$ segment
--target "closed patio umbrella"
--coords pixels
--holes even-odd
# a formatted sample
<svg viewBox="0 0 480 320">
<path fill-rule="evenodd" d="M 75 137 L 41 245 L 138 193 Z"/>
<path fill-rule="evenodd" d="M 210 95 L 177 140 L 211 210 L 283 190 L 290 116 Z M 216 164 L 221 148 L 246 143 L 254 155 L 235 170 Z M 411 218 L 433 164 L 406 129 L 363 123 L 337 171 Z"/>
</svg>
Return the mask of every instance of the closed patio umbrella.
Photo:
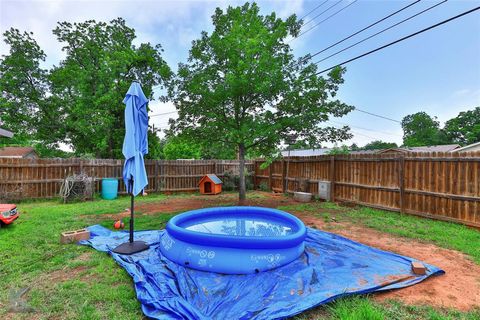
<svg viewBox="0 0 480 320">
<path fill-rule="evenodd" d="M 134 197 L 140 193 L 148 184 L 147 174 L 144 163 L 144 155 L 148 153 L 148 141 L 147 137 L 148 125 L 148 121 L 147 106 L 148 100 L 145 96 L 138 82 L 133 82 L 130 87 L 123 102 L 125 105 L 125 135 L 122 152 L 125 158 L 125 162 L 123 172 L 123 178 L 127 191 L 131 196 L 131 207 L 130 211 L 131 215 L 130 221 L 129 242 L 124 243 L 115 248 L 113 252 L 121 254 L 131 254 L 148 249 L 148 245 L 143 241 L 134 241 Z"/>
</svg>

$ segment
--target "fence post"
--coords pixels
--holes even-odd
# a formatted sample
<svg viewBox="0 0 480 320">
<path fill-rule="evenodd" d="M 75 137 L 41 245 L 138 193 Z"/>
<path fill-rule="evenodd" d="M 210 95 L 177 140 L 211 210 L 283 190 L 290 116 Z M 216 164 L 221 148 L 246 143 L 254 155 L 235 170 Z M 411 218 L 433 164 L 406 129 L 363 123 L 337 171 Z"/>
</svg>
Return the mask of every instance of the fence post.
<svg viewBox="0 0 480 320">
<path fill-rule="evenodd" d="M 270 191 L 274 191 L 272 190 L 273 184 L 272 175 L 272 171 L 273 161 L 269 166 L 269 187 Z"/>
<path fill-rule="evenodd" d="M 335 155 L 332 155 L 330 159 L 330 174 L 329 172 L 331 185 L 330 194 L 330 201 L 333 202 L 335 201 Z"/>
<path fill-rule="evenodd" d="M 405 197 L 404 199 L 405 191 L 404 183 L 405 177 L 405 157 L 402 153 L 398 159 L 399 163 L 398 177 L 399 181 L 400 197 L 400 211 L 401 213 L 405 213 Z"/>
<path fill-rule="evenodd" d="M 284 157 L 282 160 L 282 193 L 287 193 L 288 191 L 288 179 L 286 171 L 286 163 Z"/>
<path fill-rule="evenodd" d="M 159 186 L 158 170 L 159 172 L 158 160 L 155 160 L 155 165 L 154 178 L 155 192 L 158 192 Z"/>
<path fill-rule="evenodd" d="M 253 181 L 253 189 L 256 190 L 257 190 L 257 180 L 256 175 L 257 169 L 256 171 L 257 165 L 257 161 L 255 160 L 253 160 L 253 171 L 252 175 Z"/>
</svg>

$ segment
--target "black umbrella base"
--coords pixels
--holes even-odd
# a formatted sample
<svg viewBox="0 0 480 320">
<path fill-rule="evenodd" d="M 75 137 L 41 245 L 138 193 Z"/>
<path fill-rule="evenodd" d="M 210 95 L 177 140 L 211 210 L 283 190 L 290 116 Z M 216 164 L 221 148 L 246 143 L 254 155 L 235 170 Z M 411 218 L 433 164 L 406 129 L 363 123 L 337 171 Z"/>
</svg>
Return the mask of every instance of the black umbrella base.
<svg viewBox="0 0 480 320">
<path fill-rule="evenodd" d="M 121 254 L 128 255 L 143 251 L 148 249 L 150 247 L 143 241 L 135 241 L 131 242 L 127 242 L 120 245 L 116 247 L 113 251 L 115 253 Z"/>
</svg>

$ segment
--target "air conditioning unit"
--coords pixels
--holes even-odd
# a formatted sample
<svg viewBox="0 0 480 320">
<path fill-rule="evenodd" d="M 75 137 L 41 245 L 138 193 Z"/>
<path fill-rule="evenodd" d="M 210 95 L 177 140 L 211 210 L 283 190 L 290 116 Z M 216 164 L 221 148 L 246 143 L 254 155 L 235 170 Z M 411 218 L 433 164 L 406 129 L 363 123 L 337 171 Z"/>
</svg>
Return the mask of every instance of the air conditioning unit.
<svg viewBox="0 0 480 320">
<path fill-rule="evenodd" d="M 331 197 L 331 182 L 329 181 L 319 181 L 318 184 L 318 194 L 319 198 L 328 201 L 330 201 Z"/>
</svg>

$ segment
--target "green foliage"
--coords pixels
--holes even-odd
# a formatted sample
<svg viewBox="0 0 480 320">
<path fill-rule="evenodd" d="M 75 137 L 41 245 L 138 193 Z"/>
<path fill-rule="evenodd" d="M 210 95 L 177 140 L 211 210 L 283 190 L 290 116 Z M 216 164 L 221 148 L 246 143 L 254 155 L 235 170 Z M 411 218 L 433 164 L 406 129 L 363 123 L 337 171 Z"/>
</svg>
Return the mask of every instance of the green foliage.
<svg viewBox="0 0 480 320">
<path fill-rule="evenodd" d="M 353 151 L 357 151 L 361 150 L 359 146 L 355 143 L 352 143 L 350 147 L 349 146 L 349 150 Z"/>
<path fill-rule="evenodd" d="M 326 78 L 315 75 L 318 66 L 309 62 L 308 57 L 295 59 L 291 49 L 285 41 L 288 37 L 298 35 L 301 25 L 294 14 L 283 21 L 273 13 L 265 16 L 260 15 L 260 10 L 257 4 L 246 3 L 239 7 L 229 7 L 224 11 L 218 7 L 212 17 L 214 30 L 210 33 L 202 32 L 200 39 L 193 41 L 187 62 L 179 65 L 177 77 L 170 83 L 169 96 L 175 104 L 179 112 L 179 116 L 172 126 L 173 134 L 181 133 L 212 146 L 219 145 L 238 151 L 242 164 L 248 152 L 270 156 L 288 136 L 295 134 L 299 140 L 303 140 L 312 146 L 324 141 L 335 141 L 350 138 L 347 126 L 341 129 L 319 126 L 331 116 L 342 116 L 353 109 L 335 98 L 339 85 L 343 83 L 342 75 L 344 70 L 340 68 L 334 69 Z M 240 186 L 240 198 L 245 199 L 245 188 Z M 243 180 L 243 165 L 241 165 L 241 180 Z"/>
<path fill-rule="evenodd" d="M 403 140 L 403 144 L 408 147 L 439 145 L 449 143 L 444 132 L 440 130 L 440 127 L 436 117 L 433 118 L 424 112 L 419 112 L 414 114 L 404 117 L 401 124 L 404 132 Z"/>
<path fill-rule="evenodd" d="M 42 146 L 42 155 L 56 154 L 60 142 L 70 143 L 77 155 L 92 154 L 96 157 L 109 158 L 120 158 L 124 132 L 123 120 L 124 108 L 123 99 L 133 79 L 140 80 L 147 97 L 152 98 L 152 87 L 161 84 L 170 77 L 171 71 L 161 56 L 162 50 L 160 45 L 153 46 L 147 42 L 134 46 L 135 30 L 128 27 L 123 19 L 119 18 L 108 23 L 91 20 L 79 23 L 60 22 L 53 32 L 62 44 L 66 57 L 50 70 L 40 69 L 40 62 L 44 61 L 46 56 L 33 38 L 32 33 L 24 33 L 12 28 L 4 33 L 4 40 L 10 47 L 9 53 L 0 59 L 0 85 L 3 94 L 0 100 L 0 125 L 15 132 L 15 139 L 6 143 L 19 143 L 23 145 L 34 142 Z M 149 146 L 152 152 L 151 158 L 160 157 L 158 138 L 149 133 Z"/>
<path fill-rule="evenodd" d="M 165 159 L 164 150 L 165 143 L 166 143 L 165 139 L 160 139 L 156 133 L 152 130 L 148 130 L 148 144 L 149 152 L 146 156 L 147 159 Z"/>
<path fill-rule="evenodd" d="M 475 109 L 462 112 L 460 112 L 458 116 L 449 120 L 445 123 L 444 130 L 448 138 L 451 142 L 456 143 L 463 145 L 466 145 L 478 142 L 480 141 L 480 107 L 476 107 Z"/>
<path fill-rule="evenodd" d="M 363 147 L 360 149 L 365 150 L 377 150 L 384 149 L 397 148 L 398 146 L 396 143 L 392 142 L 385 142 L 380 140 L 376 140 L 367 144 Z"/>
<path fill-rule="evenodd" d="M 0 86 L 2 94 L 0 98 L 0 126 L 15 133 L 13 139 L 1 141 L 10 144 L 19 144 L 24 145 L 40 136 L 44 138 L 46 143 L 51 143 L 60 131 L 47 121 L 51 105 L 51 99 L 47 99 L 46 94 L 48 86 L 47 70 L 41 68 L 40 63 L 45 60 L 46 56 L 44 52 L 33 38 L 31 33 L 24 32 L 11 28 L 3 33 L 5 43 L 10 47 L 9 53 L 0 58 Z M 46 130 L 39 129 L 39 127 L 48 127 L 49 135 L 44 134 Z"/>
<path fill-rule="evenodd" d="M 168 138 L 163 149 L 163 154 L 164 152 L 165 159 L 169 160 L 184 159 L 201 159 L 201 145 L 194 143 L 191 139 L 180 136 L 174 136 Z"/>
<path fill-rule="evenodd" d="M 52 91 L 61 106 L 58 111 L 62 115 L 66 133 L 66 139 L 71 142 L 77 154 L 94 153 L 96 157 L 109 158 L 122 158 L 121 152 L 124 132 L 123 120 L 124 108 L 123 99 L 133 79 L 140 81 L 147 97 L 152 98 L 152 87 L 160 84 L 172 73 L 161 55 L 162 50 L 160 45 L 153 46 L 148 43 L 143 43 L 138 46 L 133 45 L 136 31 L 126 25 L 124 19 L 118 18 L 107 23 L 91 20 L 79 23 L 60 22 L 53 32 L 64 46 L 66 57 L 51 73 Z M 158 141 L 152 141 L 150 145 L 155 152 Z"/>
<path fill-rule="evenodd" d="M 350 150 L 348 146 L 344 145 L 343 145 L 339 147 L 337 146 L 333 147 L 328 153 L 330 155 L 343 155 L 350 154 Z"/>
<path fill-rule="evenodd" d="M 222 144 L 223 143 L 217 144 L 210 144 L 203 142 L 201 146 L 201 159 L 217 159 L 230 160 L 237 159 L 237 154 L 236 149 L 230 146 Z M 247 157 L 249 156 L 247 153 Z"/>
<path fill-rule="evenodd" d="M 258 187 L 259 190 L 262 191 L 267 192 L 265 191 L 270 191 L 270 190 L 269 186 L 267 182 L 261 182 Z"/>
<path fill-rule="evenodd" d="M 227 172 L 224 172 L 224 176 L 222 178 L 223 185 L 222 190 L 229 191 L 238 191 L 240 184 L 240 177 L 239 175 L 229 171 L 225 171 Z M 246 190 L 253 190 L 253 178 L 251 174 L 247 174 L 245 179 L 246 185 Z"/>
</svg>

